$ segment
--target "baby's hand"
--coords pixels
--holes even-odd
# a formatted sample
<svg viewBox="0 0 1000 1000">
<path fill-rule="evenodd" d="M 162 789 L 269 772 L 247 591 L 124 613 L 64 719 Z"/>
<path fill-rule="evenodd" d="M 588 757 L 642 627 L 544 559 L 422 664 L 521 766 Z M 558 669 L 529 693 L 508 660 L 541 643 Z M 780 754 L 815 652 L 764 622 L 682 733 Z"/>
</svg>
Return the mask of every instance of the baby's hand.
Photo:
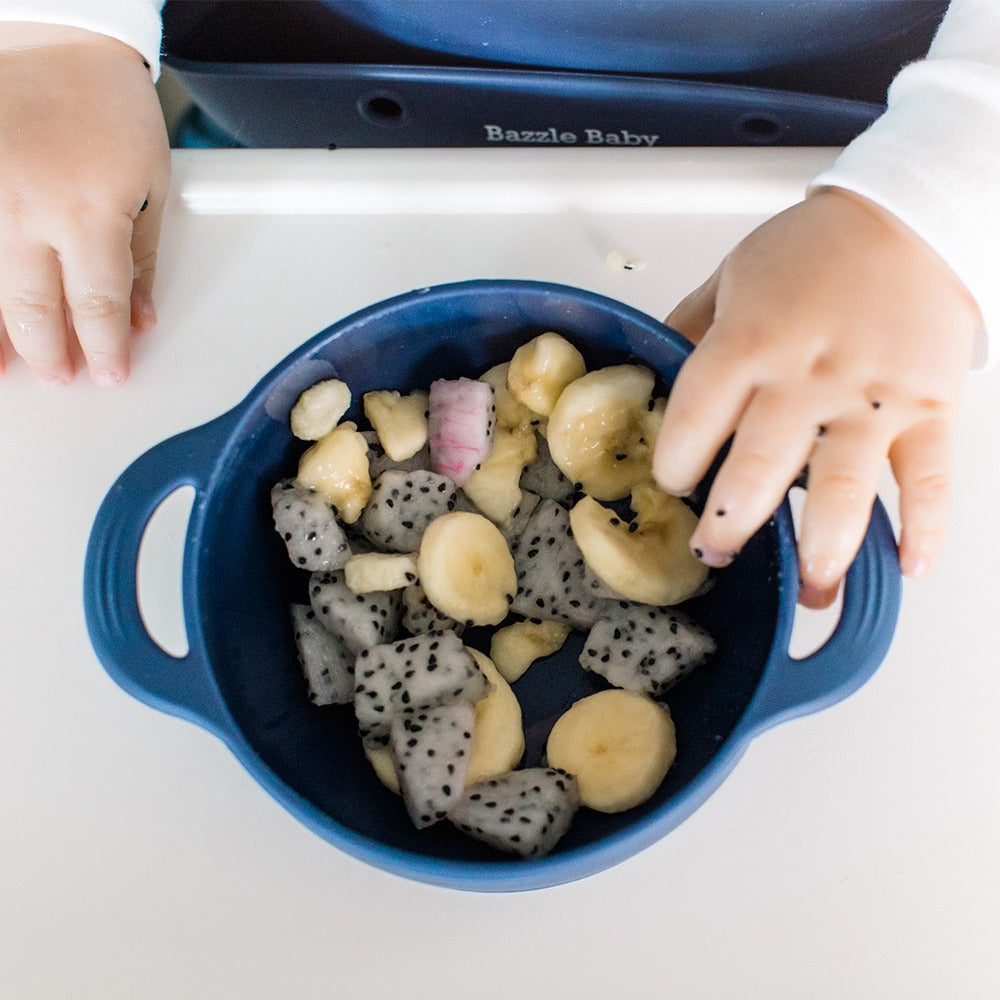
<svg viewBox="0 0 1000 1000">
<path fill-rule="evenodd" d="M 654 455 L 654 474 L 665 491 L 683 495 L 695 487 L 726 440 L 735 432 L 731 449 L 716 477 L 690 545 L 708 565 L 724 566 L 779 505 L 788 487 L 808 463 L 808 488 L 799 532 L 800 602 L 811 607 L 828 606 L 861 544 L 886 456 L 900 488 L 900 563 L 903 573 L 918 577 L 927 571 L 939 551 L 946 525 L 951 438 L 963 376 L 968 369 L 979 312 L 967 292 L 931 249 L 892 216 L 866 200 L 839 189 L 822 189 L 753 231 L 726 258 L 710 280 L 682 301 L 666 321 L 698 345 L 683 367 L 671 393 Z"/>
<path fill-rule="evenodd" d="M 72 336 L 78 340 L 93 378 L 100 384 L 115 385 L 128 376 L 131 328 L 144 329 L 156 322 L 151 292 L 164 200 L 169 181 L 169 150 L 163 119 L 148 69 L 137 51 L 104 35 L 55 25 L 0 22 L 0 315 L 11 345 L 41 380 L 58 384 L 73 379 Z"/>
</svg>

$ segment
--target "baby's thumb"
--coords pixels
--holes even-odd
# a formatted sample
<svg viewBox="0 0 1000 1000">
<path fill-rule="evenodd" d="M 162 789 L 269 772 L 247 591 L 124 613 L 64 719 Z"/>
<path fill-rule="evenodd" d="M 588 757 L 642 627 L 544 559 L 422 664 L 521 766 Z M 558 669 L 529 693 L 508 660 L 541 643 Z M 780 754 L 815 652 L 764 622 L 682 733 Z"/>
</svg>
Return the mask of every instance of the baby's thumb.
<svg viewBox="0 0 1000 1000">
<path fill-rule="evenodd" d="M 666 323 L 682 334 L 692 343 L 698 344 L 714 321 L 717 289 L 719 281 L 719 273 L 717 270 L 708 280 L 684 298 L 673 310 L 666 319 Z"/>
<path fill-rule="evenodd" d="M 134 268 L 134 277 L 131 296 L 131 326 L 137 330 L 145 330 L 156 324 L 157 316 L 152 297 L 152 289 L 155 276 L 157 257 L 165 199 L 162 194 L 158 196 L 151 193 L 134 221 L 131 246 Z"/>
</svg>

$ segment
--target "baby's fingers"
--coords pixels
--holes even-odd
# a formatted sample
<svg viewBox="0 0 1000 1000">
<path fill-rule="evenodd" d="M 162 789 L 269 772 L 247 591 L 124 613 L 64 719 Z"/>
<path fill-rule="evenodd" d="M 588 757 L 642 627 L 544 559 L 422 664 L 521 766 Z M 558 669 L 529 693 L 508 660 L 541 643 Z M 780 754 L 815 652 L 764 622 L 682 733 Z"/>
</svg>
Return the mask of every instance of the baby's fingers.
<svg viewBox="0 0 1000 1000">
<path fill-rule="evenodd" d="M 918 578 L 928 571 L 939 553 L 946 528 L 950 488 L 951 430 L 947 420 L 928 420 L 909 429 L 896 439 L 889 452 L 890 463 L 900 490 L 901 533 L 899 549 L 900 567 L 904 574 Z"/>
<path fill-rule="evenodd" d="M 710 566 L 719 567 L 728 565 L 750 537 L 773 513 L 782 501 L 790 485 L 802 471 L 817 439 L 817 424 L 811 418 L 808 403 L 792 393 L 758 390 L 742 416 L 729 452 L 713 482 L 702 517 L 691 539 L 691 546 L 696 555 Z"/>
<path fill-rule="evenodd" d="M 706 282 L 685 297 L 673 310 L 667 318 L 666 323 L 681 333 L 693 343 L 698 344 L 714 321 L 720 271 L 716 271 Z"/>
<path fill-rule="evenodd" d="M 680 496 L 687 495 L 698 485 L 723 445 L 732 433 L 753 390 L 745 366 L 739 365 L 712 341 L 708 340 L 691 354 L 681 369 L 671 389 L 653 453 L 653 471 L 656 481 L 666 492 Z"/>
<path fill-rule="evenodd" d="M 165 199 L 164 195 L 169 179 L 169 174 L 157 184 L 144 202 L 134 220 L 131 247 L 134 264 L 134 281 L 131 297 L 131 323 L 136 330 L 144 330 L 153 326 L 157 319 L 152 293 Z"/>
<path fill-rule="evenodd" d="M 868 526 L 879 481 L 885 465 L 888 442 L 860 424 L 846 422 L 831 424 L 827 433 L 819 440 L 810 460 L 808 482 L 799 535 L 799 562 L 802 585 L 800 601 L 808 606 L 821 607 L 832 601 L 838 586 L 857 553 Z"/>
<path fill-rule="evenodd" d="M 71 313 L 74 328 L 94 380 L 102 385 L 117 385 L 128 377 L 129 369 L 131 297 L 134 269 L 130 246 L 132 225 L 127 215 L 107 221 L 101 229 L 79 234 L 62 253 L 63 279 L 66 301 Z"/>
<path fill-rule="evenodd" d="M 0 309 L 11 345 L 39 379 L 55 384 L 69 382 L 73 376 L 73 368 L 68 351 L 68 335 L 66 326 L 61 275 L 55 251 L 50 247 L 41 245 L 27 246 L 22 245 L 7 251 L 3 258 L 8 262 L 0 271 Z"/>
</svg>

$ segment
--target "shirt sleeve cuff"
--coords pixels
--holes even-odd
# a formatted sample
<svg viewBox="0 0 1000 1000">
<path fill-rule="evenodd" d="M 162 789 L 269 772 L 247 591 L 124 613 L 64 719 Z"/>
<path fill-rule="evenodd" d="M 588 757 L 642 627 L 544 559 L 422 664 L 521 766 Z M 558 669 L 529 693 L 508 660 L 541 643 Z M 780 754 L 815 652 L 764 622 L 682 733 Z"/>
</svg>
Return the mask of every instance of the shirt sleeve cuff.
<svg viewBox="0 0 1000 1000">
<path fill-rule="evenodd" d="M 160 51 L 162 32 L 160 13 L 165 0 L 0 0 L 0 21 L 21 21 L 64 25 L 86 29 L 118 39 L 136 49 L 149 64 L 154 81 L 158 78 L 160 71 Z"/>
</svg>

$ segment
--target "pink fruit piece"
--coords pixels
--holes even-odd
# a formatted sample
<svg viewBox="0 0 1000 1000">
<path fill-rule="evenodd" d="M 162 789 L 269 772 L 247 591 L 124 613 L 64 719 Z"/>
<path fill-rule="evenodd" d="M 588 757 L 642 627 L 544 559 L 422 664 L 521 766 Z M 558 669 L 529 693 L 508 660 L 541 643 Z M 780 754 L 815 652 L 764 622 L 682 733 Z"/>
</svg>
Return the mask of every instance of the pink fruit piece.
<svg viewBox="0 0 1000 1000">
<path fill-rule="evenodd" d="M 429 392 L 429 444 L 432 470 L 448 477 L 458 485 L 462 485 L 491 453 L 495 423 L 494 387 L 486 382 L 465 378 L 453 380 L 437 380 L 431 384 Z"/>
</svg>

